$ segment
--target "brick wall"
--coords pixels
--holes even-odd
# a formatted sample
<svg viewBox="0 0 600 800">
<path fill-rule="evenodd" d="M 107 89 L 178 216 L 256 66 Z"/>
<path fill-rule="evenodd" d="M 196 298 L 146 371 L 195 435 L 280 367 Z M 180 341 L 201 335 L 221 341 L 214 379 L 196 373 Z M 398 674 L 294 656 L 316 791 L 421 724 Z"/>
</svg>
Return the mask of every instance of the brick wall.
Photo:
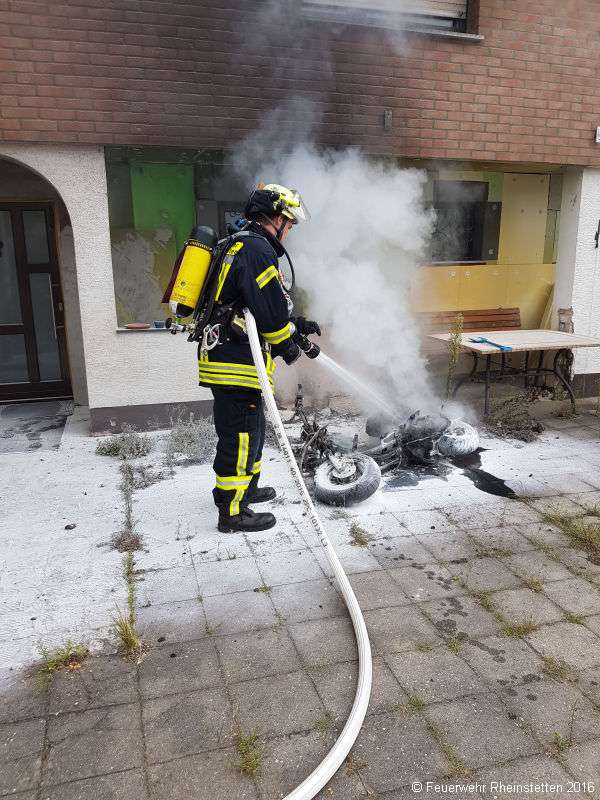
<svg viewBox="0 0 600 800">
<path fill-rule="evenodd" d="M 69 142 L 112 144 L 167 144 L 200 147 L 231 146 L 255 127 L 266 110 L 298 94 L 312 98 L 318 109 L 318 139 L 332 145 L 359 144 L 373 153 L 424 157 L 600 165 L 600 145 L 594 144 L 593 133 L 600 120 L 600 3 L 596 0 L 536 0 L 480 0 L 480 31 L 486 40 L 478 44 L 408 34 L 402 43 L 392 41 L 384 31 L 358 28 L 328 30 L 293 19 L 293 11 L 280 0 L 269 19 L 257 17 L 258 4 L 242 0 L 72 0 L 0 0 L 0 139 L 10 141 Z M 295 109 L 283 113 L 276 125 L 302 125 Z M 393 126 L 388 132 L 382 128 L 383 109 L 393 110 Z"/>
</svg>

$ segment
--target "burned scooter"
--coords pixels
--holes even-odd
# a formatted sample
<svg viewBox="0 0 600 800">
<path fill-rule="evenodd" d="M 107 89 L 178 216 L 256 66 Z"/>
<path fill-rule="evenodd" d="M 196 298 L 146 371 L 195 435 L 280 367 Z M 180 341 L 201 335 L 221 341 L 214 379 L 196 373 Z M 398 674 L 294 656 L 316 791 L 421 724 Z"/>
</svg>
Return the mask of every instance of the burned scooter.
<svg viewBox="0 0 600 800">
<path fill-rule="evenodd" d="M 292 445 L 303 475 L 313 475 L 315 498 L 329 505 L 344 506 L 360 502 L 371 496 L 379 487 L 381 480 L 381 472 L 377 463 L 373 458 L 357 449 L 358 435 L 354 436 L 351 448 L 345 448 L 331 437 L 326 426 L 317 424 L 316 415 L 311 421 L 303 405 L 303 386 L 299 384 L 296 396 L 294 415 L 290 421 L 297 419 L 302 423 L 299 441 Z"/>
<path fill-rule="evenodd" d="M 452 420 L 440 414 L 425 414 L 415 411 L 403 424 L 386 415 L 371 416 L 367 421 L 366 433 L 381 440 L 375 447 L 358 451 L 358 435 L 354 436 L 352 448 L 343 448 L 331 438 L 326 426 L 319 425 L 314 417 L 311 422 L 304 408 L 302 386 L 298 385 L 293 419 L 302 421 L 300 440 L 295 446 L 296 455 L 304 474 L 314 474 L 315 497 L 323 502 L 334 505 L 347 505 L 359 502 L 371 496 L 379 487 L 382 474 L 400 468 L 408 462 L 422 466 L 431 466 L 447 460 L 452 461 L 476 452 L 479 444 L 479 437 L 475 427 L 458 420 Z"/>
</svg>

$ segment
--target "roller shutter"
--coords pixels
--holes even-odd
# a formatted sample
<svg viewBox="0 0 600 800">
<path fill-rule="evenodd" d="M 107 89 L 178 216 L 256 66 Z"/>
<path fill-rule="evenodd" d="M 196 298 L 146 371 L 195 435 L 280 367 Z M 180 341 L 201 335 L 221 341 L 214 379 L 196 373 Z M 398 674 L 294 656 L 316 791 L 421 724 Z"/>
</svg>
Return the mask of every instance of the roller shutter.
<svg viewBox="0 0 600 800">
<path fill-rule="evenodd" d="M 455 20 L 462 20 L 466 18 L 468 0 L 304 0 L 304 5 L 308 7 L 327 9 L 331 11 L 337 10 L 347 12 L 353 10 L 370 12 L 375 14 L 380 13 L 393 13 L 421 17 L 425 17 Z"/>
</svg>

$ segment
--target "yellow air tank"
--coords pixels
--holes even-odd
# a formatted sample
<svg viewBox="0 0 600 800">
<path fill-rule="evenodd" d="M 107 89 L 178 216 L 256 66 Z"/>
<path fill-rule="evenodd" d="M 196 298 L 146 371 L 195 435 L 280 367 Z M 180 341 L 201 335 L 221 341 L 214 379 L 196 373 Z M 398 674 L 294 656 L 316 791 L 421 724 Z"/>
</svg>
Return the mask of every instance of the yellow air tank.
<svg viewBox="0 0 600 800">
<path fill-rule="evenodd" d="M 189 238 L 186 242 L 175 263 L 172 275 L 162 300 L 163 303 L 169 303 L 172 312 L 179 318 L 184 318 L 193 313 L 207 278 L 214 248 L 217 242 L 217 237 L 212 228 L 205 226 L 196 226 L 192 230 Z"/>
</svg>

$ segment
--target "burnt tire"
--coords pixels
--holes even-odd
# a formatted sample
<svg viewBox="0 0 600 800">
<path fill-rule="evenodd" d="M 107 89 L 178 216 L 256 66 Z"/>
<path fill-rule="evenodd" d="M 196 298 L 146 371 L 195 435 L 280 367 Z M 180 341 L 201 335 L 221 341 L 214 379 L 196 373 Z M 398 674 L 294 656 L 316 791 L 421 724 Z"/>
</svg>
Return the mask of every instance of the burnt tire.
<svg viewBox="0 0 600 800">
<path fill-rule="evenodd" d="M 344 506 L 361 502 L 374 494 L 379 487 L 381 480 L 381 472 L 377 463 L 370 457 L 361 453 L 346 454 L 352 458 L 356 466 L 357 475 L 354 479 L 346 483 L 337 483 L 332 479 L 333 465 L 327 460 L 317 468 L 314 475 L 315 489 L 315 495 L 316 499 L 329 505 Z"/>
</svg>

